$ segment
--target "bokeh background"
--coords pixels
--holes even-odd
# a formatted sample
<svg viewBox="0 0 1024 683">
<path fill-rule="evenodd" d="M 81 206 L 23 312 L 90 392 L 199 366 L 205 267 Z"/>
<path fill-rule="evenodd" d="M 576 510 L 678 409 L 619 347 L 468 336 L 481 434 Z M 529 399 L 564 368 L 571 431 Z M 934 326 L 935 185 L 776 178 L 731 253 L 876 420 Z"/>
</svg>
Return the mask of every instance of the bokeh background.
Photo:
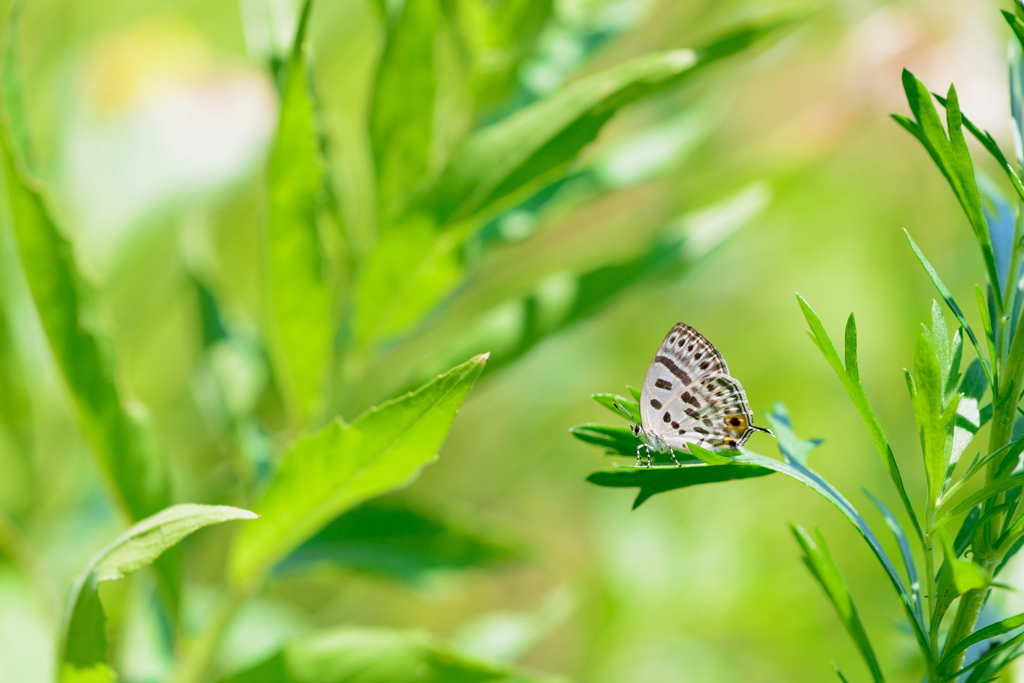
<svg viewBox="0 0 1024 683">
<path fill-rule="evenodd" d="M 902 235 L 907 227 L 961 301 L 971 301 L 982 268 L 968 226 L 945 182 L 918 144 L 887 117 L 905 110 L 899 72 L 906 66 L 936 91 L 956 82 L 964 112 L 1011 148 L 1005 58 L 1008 34 L 997 4 L 949 0 L 821 3 L 652 0 L 556 0 L 552 17 L 516 73 L 515 96 L 494 104 L 492 112 L 556 90 L 569 80 L 650 50 L 697 45 L 736 22 L 776 11 L 813 11 L 787 34 L 715 66 L 684 86 L 621 113 L 585 153 L 625 188 L 614 203 L 573 219 L 607 223 L 601 234 L 627 245 L 652 211 L 670 221 L 747 192 L 749 218 L 700 265 L 676 281 L 632 291 L 601 314 L 539 344 L 516 364 L 484 376 L 462 409 L 439 459 L 402 497 L 521 549 L 520 558 L 497 567 L 438 572 L 411 584 L 352 569 L 279 579 L 241 615 L 225 640 L 219 663 L 226 669 L 257 660 L 292 635 L 340 623 L 424 628 L 466 648 L 591 683 L 646 681 L 830 681 L 832 660 L 854 677 L 862 667 L 831 607 L 802 564 L 787 523 L 822 527 L 893 680 L 920 680 L 914 646 L 887 581 L 859 538 L 830 506 L 786 478 L 770 477 L 662 494 L 631 513 L 632 493 L 593 487 L 583 478 L 608 463 L 598 450 L 572 439 L 567 428 L 587 421 L 616 422 L 589 394 L 639 385 L 657 344 L 676 320 L 694 325 L 717 345 L 744 386 L 757 416 L 780 400 L 788 405 L 798 435 L 825 438 L 810 463 L 866 510 L 862 487 L 895 502 L 876 452 L 835 377 L 809 340 L 793 293 L 802 293 L 835 336 L 852 310 L 858 316 L 862 379 L 914 493 L 922 489 L 916 431 L 903 377 L 934 292 Z M 202 399 L 210 373 L 227 373 L 237 404 L 256 401 L 269 380 L 255 344 L 257 324 L 256 199 L 279 106 L 265 59 L 287 50 L 297 8 L 292 1 L 32 0 L 24 8 L 19 49 L 38 170 L 86 274 L 100 289 L 100 311 L 115 342 L 124 387 L 149 410 L 174 471 L 178 499 L 224 503 L 225 459 L 213 437 L 219 417 Z M 0 432 L 0 510 L 17 525 L 42 571 L 27 577 L 0 551 L 0 682 L 48 681 L 61 599 L 87 559 L 124 527 L 105 498 L 23 284 L 8 269 L 1 288 L 14 322 L 15 350 L 30 380 L 36 446 L 25 454 L 10 434 Z M 320 1 L 310 23 L 313 69 L 332 174 L 345 220 L 355 227 L 369 223 L 363 115 L 381 38 L 381 23 L 369 0 Z M 129 680 L 159 680 L 163 666 L 134 585 L 107 594 L 124 629 L 121 665 Z M 194 274 L 210 276 L 239 341 L 215 357 L 203 346 L 203 303 Z M 219 557 L 217 532 L 190 540 L 193 557 Z M 747 445 L 774 455 L 773 441 L 759 434 Z M 351 419 L 368 403 L 357 395 L 342 410 Z"/>
</svg>

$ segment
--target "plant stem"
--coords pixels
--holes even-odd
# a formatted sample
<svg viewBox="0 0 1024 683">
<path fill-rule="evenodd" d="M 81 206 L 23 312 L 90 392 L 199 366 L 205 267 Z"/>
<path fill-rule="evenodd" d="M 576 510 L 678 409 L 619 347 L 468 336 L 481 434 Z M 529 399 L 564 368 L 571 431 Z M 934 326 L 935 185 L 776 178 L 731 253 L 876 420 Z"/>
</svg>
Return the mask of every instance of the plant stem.
<svg viewBox="0 0 1024 683">
<path fill-rule="evenodd" d="M 209 668 L 222 637 L 238 608 L 247 597 L 240 592 L 230 591 L 221 597 L 203 628 L 183 649 L 183 653 L 169 678 L 167 683 L 200 683 Z"/>
<path fill-rule="evenodd" d="M 923 545 L 926 581 L 926 592 L 928 599 L 928 623 L 932 624 L 937 608 L 937 602 L 933 553 L 934 545 L 934 524 L 935 510 L 934 497 L 929 494 L 925 512 Z M 938 661 L 939 657 L 938 644 L 938 629 L 930 629 L 929 641 L 933 661 Z"/>
</svg>

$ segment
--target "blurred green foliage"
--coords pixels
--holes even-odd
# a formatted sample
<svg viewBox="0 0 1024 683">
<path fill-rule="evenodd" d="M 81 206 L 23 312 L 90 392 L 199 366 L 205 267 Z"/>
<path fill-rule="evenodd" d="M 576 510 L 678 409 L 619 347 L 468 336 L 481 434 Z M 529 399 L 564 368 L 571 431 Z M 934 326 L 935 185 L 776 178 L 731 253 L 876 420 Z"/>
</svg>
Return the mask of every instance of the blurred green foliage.
<svg viewBox="0 0 1024 683">
<path fill-rule="evenodd" d="M 957 265 L 970 245 L 943 180 L 885 114 L 901 110 L 898 71 L 906 65 L 931 85 L 957 79 L 963 109 L 1007 149 L 1008 127 L 983 116 L 1002 87 L 1005 26 L 976 8 L 916 2 L 827 6 L 790 35 L 674 81 L 680 50 L 712 44 L 723 31 L 802 8 L 791 3 L 564 0 L 318 3 L 310 10 L 306 50 L 296 49 L 299 2 L 47 0 L 25 4 L 3 78 L 10 132 L 31 176 L 23 208 L 41 186 L 46 219 L 73 249 L 72 282 L 90 281 L 96 305 L 71 311 L 97 346 L 96 366 L 118 399 L 92 428 L 45 319 L 69 310 L 39 310 L 7 208 L 0 238 L 0 681 L 51 680 L 61 612 L 76 577 L 131 521 L 118 502 L 117 478 L 134 458 L 167 472 L 168 501 L 258 508 L 294 438 L 356 416 L 485 351 L 493 353 L 479 385 L 460 409 L 439 459 L 411 487 L 327 520 L 240 605 L 224 598 L 225 569 L 233 539 L 255 519 L 204 529 L 161 558 L 167 569 L 99 584 L 112 665 L 125 681 L 167 680 L 176 661 L 208 658 L 210 677 L 318 675 L 294 667 L 359 664 L 345 647 L 374 651 L 402 666 L 458 667 L 474 681 L 546 672 L 599 683 L 625 680 L 818 681 L 833 676 L 828 660 L 855 674 L 859 655 L 800 565 L 785 523 L 818 521 L 882 661 L 916 681 L 910 638 L 881 626 L 901 617 L 888 585 L 844 519 L 778 477 L 654 498 L 627 516 L 628 500 L 581 482 L 595 464 L 593 451 L 567 437 L 563 426 L 596 419 L 589 393 L 640 382 L 654 344 L 675 320 L 686 320 L 716 340 L 759 412 L 781 398 L 809 436 L 828 435 L 815 464 L 831 481 L 858 480 L 878 493 L 886 475 L 877 461 L 845 454 L 873 449 L 839 387 L 806 340 L 791 292 L 808 293 L 829 329 L 842 311 L 858 310 L 861 366 L 894 369 L 864 376 L 865 390 L 901 464 L 917 441 L 897 368 L 908 366 L 932 290 L 898 231 L 908 226 L 959 302 L 968 301 L 973 278 Z M 139 425 L 150 440 L 100 452 L 111 425 Z M 531 145 L 508 140 L 530 113 L 548 131 Z M 586 93 L 603 73 L 630 85 L 617 98 Z M 575 104 L 573 118 L 543 115 L 553 97 Z M 205 654 L 195 644 L 219 622 L 222 643 Z M 164 596 L 163 583 L 182 586 L 177 609 Z M 912 496 L 925 482 L 910 474 L 905 485 Z"/>
</svg>

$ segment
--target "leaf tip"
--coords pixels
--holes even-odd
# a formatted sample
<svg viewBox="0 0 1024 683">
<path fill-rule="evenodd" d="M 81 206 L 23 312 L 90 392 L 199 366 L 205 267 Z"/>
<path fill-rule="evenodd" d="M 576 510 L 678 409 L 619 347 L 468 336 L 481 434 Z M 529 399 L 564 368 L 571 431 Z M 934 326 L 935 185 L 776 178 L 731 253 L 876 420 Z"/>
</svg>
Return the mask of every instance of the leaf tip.
<svg viewBox="0 0 1024 683">
<path fill-rule="evenodd" d="M 486 363 L 490 356 L 490 352 L 486 352 L 476 356 L 474 360 L 478 361 L 482 364 L 486 364 Z"/>
</svg>

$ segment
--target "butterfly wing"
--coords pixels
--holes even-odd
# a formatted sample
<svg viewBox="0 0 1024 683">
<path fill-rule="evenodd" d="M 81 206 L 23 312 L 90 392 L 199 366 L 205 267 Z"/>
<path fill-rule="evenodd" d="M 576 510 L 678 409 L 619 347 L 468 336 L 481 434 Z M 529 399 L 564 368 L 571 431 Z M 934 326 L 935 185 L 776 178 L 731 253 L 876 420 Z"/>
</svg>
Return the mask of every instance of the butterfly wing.
<svg viewBox="0 0 1024 683">
<path fill-rule="evenodd" d="M 649 367 L 641 392 L 641 423 L 647 430 L 662 433 L 663 429 L 659 425 L 670 424 L 672 419 L 665 423 L 666 410 L 671 403 L 679 402 L 686 389 L 703 378 L 716 375 L 729 375 L 725 360 L 711 342 L 693 328 L 683 323 L 677 323 L 665 337 Z"/>
<path fill-rule="evenodd" d="M 681 448 L 689 442 L 714 447 L 725 445 L 736 449 L 745 442 L 753 432 L 751 412 L 742 386 L 738 380 L 729 376 L 727 364 L 719 351 L 705 337 L 688 325 L 679 322 L 664 339 L 649 368 L 641 393 L 641 419 L 645 429 L 661 437 L 672 447 Z"/>
<path fill-rule="evenodd" d="M 678 399 L 666 405 L 661 422 L 655 430 L 671 447 L 681 448 L 689 442 L 712 447 L 727 446 L 735 449 L 742 445 L 754 431 L 752 427 L 752 414 L 742 386 L 738 380 L 726 375 L 716 375 L 702 378 L 682 393 Z M 665 421 L 664 414 L 668 414 L 670 419 Z"/>
</svg>

